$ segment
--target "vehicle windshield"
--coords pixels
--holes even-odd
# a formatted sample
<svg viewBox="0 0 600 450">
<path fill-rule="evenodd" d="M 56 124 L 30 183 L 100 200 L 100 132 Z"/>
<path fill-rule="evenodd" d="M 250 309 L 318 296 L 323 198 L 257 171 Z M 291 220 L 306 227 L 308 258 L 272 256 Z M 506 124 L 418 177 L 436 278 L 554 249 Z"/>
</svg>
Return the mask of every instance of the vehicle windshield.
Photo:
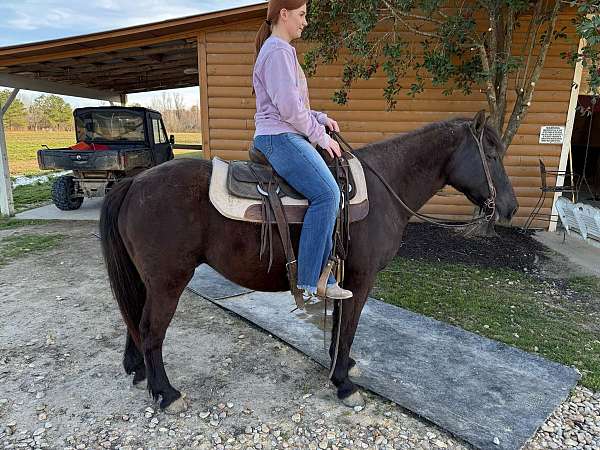
<svg viewBox="0 0 600 450">
<path fill-rule="evenodd" d="M 77 116 L 75 120 L 77 138 L 78 142 L 113 141 L 145 142 L 144 121 L 143 115 L 134 111 L 126 111 L 112 110 L 105 111 L 100 110 L 86 112 Z"/>
</svg>

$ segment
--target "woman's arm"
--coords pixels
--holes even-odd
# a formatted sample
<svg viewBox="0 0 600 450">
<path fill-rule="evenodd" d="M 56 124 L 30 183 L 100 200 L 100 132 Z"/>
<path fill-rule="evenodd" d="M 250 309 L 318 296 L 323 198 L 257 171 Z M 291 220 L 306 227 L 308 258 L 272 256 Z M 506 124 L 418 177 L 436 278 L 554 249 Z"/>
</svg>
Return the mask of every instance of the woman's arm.
<svg viewBox="0 0 600 450">
<path fill-rule="evenodd" d="M 318 111 L 312 110 L 310 110 L 310 112 L 315 118 L 319 124 L 326 126 L 328 117 L 326 113 Z"/>
</svg>

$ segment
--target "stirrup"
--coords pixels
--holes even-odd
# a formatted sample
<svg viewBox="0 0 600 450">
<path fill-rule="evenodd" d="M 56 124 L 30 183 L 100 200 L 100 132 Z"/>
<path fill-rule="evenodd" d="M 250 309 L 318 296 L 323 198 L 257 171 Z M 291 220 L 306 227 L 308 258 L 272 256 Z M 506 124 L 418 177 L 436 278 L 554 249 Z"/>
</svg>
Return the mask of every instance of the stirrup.
<svg viewBox="0 0 600 450">
<path fill-rule="evenodd" d="M 329 259 L 323 270 L 323 271 L 318 281 L 317 286 L 317 291 L 316 296 L 324 300 L 326 297 L 327 283 L 329 276 L 333 269 L 335 264 L 335 260 Z"/>
</svg>

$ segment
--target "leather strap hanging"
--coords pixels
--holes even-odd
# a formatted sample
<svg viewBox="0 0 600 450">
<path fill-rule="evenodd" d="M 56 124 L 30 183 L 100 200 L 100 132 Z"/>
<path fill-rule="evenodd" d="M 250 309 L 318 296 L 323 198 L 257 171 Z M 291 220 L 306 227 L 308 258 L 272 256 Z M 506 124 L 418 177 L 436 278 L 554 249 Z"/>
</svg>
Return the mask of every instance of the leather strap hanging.
<svg viewBox="0 0 600 450">
<path fill-rule="evenodd" d="M 266 246 L 269 245 L 269 262 L 268 271 L 270 271 L 273 257 L 272 233 L 273 215 L 278 228 L 287 263 L 286 266 L 287 275 L 293 297 L 298 308 L 303 308 L 304 304 L 303 291 L 297 287 L 297 262 L 293 248 L 289 231 L 289 226 L 283 205 L 277 193 L 277 185 L 274 176 L 270 179 L 268 185 L 260 181 L 259 177 L 257 176 L 258 183 L 260 187 L 267 195 L 263 200 L 262 208 L 264 220 L 261 229 L 261 234 L 264 238 L 261 242 L 261 250 L 260 255 L 261 259 Z"/>
</svg>

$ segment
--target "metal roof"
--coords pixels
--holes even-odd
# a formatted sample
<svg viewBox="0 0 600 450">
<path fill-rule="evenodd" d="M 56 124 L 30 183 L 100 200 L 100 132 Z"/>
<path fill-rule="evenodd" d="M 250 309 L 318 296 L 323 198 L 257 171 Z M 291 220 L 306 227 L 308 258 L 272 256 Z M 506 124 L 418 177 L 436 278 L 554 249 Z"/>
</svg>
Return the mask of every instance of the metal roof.
<svg viewBox="0 0 600 450">
<path fill-rule="evenodd" d="M 229 25 L 233 23 L 255 20 L 264 17 L 267 4 L 263 3 L 108 31 L 39 42 L 0 47 L 0 85 L 57 92 L 52 86 L 68 86 L 83 88 L 82 92 L 107 92 L 113 94 L 130 93 L 195 86 L 199 85 L 197 37 L 199 32 Z M 35 89 L 37 85 L 47 89 Z"/>
</svg>

